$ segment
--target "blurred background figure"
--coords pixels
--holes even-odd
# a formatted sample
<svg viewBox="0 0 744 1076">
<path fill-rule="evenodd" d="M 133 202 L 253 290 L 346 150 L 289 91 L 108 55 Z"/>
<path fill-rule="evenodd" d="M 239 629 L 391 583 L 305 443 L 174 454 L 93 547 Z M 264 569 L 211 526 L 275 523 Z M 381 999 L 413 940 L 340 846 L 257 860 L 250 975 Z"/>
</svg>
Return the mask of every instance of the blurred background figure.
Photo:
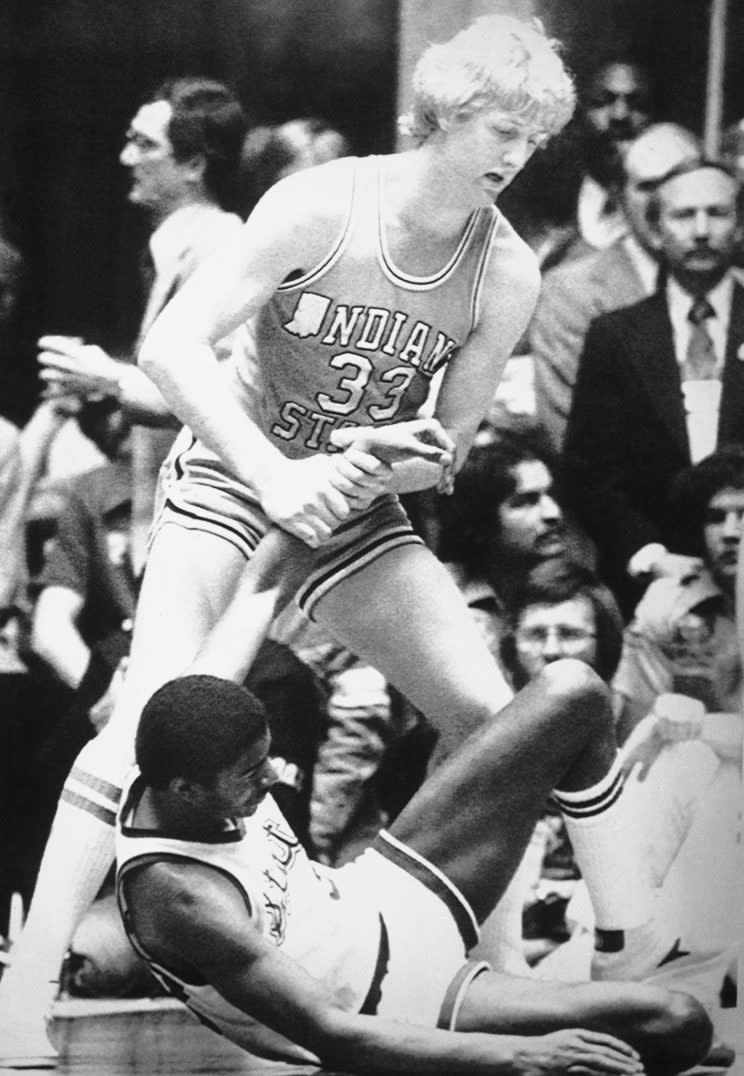
<svg viewBox="0 0 744 1076">
<path fill-rule="evenodd" d="M 349 155 L 350 147 L 345 136 L 322 118 L 314 117 L 300 117 L 275 126 L 257 126 L 249 131 L 243 144 L 240 163 L 243 215 L 247 215 L 262 195 L 278 180 L 297 171 Z"/>
</svg>

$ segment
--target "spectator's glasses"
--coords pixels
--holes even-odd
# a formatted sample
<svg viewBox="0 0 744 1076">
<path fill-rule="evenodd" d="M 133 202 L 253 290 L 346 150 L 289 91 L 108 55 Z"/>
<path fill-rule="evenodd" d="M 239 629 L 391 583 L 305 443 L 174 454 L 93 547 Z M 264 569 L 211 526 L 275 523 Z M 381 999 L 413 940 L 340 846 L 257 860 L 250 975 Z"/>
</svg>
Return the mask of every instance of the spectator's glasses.
<svg viewBox="0 0 744 1076">
<path fill-rule="evenodd" d="M 592 632 L 585 629 L 566 625 L 556 625 L 549 627 L 535 625 L 527 628 L 517 630 L 516 635 L 517 642 L 521 645 L 533 647 L 542 647 L 552 638 L 561 645 L 572 646 L 579 646 L 591 639 L 596 638 L 596 632 Z"/>
</svg>

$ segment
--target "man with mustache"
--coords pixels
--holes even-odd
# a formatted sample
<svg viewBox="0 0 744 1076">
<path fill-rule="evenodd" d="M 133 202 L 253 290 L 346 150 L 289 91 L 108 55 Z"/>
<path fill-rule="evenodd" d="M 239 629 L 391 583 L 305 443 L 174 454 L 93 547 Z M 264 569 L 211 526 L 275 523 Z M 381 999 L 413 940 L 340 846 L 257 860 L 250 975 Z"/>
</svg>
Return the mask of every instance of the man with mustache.
<svg viewBox="0 0 744 1076">
<path fill-rule="evenodd" d="M 635 305 L 600 316 L 591 325 L 585 341 L 567 431 L 564 456 L 566 491 L 579 519 L 599 547 L 604 574 L 627 612 L 631 612 L 645 583 L 656 577 L 681 574 L 701 563 L 684 555 L 669 489 L 678 473 L 728 442 L 740 442 L 744 436 L 744 292 L 733 277 L 732 266 L 739 235 L 737 208 L 738 182 L 728 166 L 698 156 L 671 170 L 657 188 L 656 218 L 661 254 L 668 277 L 665 288 Z"/>
</svg>

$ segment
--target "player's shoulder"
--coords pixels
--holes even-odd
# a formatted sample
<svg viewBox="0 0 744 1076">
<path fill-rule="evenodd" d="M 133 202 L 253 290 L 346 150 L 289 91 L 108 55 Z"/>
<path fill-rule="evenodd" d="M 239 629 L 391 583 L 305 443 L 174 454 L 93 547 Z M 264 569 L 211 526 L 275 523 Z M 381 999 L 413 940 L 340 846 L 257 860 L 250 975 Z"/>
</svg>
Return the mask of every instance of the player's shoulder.
<svg viewBox="0 0 744 1076">
<path fill-rule="evenodd" d="M 337 228 L 348 214 L 358 165 L 358 158 L 349 157 L 330 161 L 287 176 L 275 183 L 262 198 L 253 212 L 269 216 L 277 223 L 283 221 L 293 228 L 316 231 Z"/>
<path fill-rule="evenodd" d="M 501 295 L 511 295 L 516 301 L 521 302 L 528 298 L 536 298 L 539 291 L 541 278 L 538 257 L 517 232 L 505 216 L 498 209 L 494 208 L 495 217 L 493 234 L 486 272 L 486 286 L 483 299 L 487 299 L 489 291 L 493 297 L 495 287 Z"/>
</svg>

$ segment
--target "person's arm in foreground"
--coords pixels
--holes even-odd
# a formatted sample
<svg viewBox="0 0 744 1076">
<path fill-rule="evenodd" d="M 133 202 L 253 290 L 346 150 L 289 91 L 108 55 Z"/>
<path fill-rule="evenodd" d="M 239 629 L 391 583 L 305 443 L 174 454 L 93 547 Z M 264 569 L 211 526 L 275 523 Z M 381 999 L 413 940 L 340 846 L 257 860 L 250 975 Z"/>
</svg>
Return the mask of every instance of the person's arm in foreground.
<svg viewBox="0 0 744 1076">
<path fill-rule="evenodd" d="M 317 1055 L 325 1066 L 356 1072 L 387 1072 L 523 1074 L 577 1073 L 594 1074 L 643 1072 L 634 1050 L 611 1036 L 593 1032 L 571 1030 L 533 1037 L 452 1032 L 403 1024 L 379 1017 L 346 1012 L 336 1006 L 324 986 L 267 941 L 250 920 L 243 898 L 233 884 L 209 867 L 161 862 L 133 875 L 128 882 L 130 899 L 140 941 L 159 963 L 181 966 L 185 957 L 189 967 L 207 980 L 226 1000 Z"/>
</svg>

